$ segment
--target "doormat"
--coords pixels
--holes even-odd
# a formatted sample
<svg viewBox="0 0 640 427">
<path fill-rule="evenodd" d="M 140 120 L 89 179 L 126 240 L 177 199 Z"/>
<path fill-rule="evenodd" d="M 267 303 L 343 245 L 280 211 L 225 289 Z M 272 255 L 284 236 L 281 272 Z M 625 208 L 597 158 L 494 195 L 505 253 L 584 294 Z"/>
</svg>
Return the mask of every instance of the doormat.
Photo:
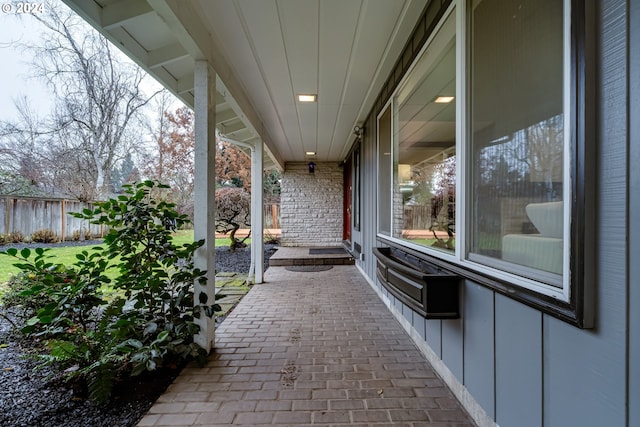
<svg viewBox="0 0 640 427">
<path fill-rule="evenodd" d="M 304 265 L 300 266 L 289 266 L 285 267 L 286 270 L 296 272 L 317 272 L 329 270 L 333 268 L 333 266 L 331 265 Z"/>
<path fill-rule="evenodd" d="M 346 250 L 345 252 L 344 248 L 338 247 L 330 247 L 328 248 L 310 248 L 309 250 L 309 254 L 312 255 L 329 255 L 333 254 L 340 255 L 346 255 Z"/>
</svg>

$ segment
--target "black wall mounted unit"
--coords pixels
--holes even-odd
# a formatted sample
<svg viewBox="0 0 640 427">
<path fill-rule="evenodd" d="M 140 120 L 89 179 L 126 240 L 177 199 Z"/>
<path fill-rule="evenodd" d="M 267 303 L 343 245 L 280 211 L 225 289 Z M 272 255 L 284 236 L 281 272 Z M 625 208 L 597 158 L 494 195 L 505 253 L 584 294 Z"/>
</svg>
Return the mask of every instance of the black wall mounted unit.
<svg viewBox="0 0 640 427">
<path fill-rule="evenodd" d="M 452 319 L 460 317 L 460 300 L 459 294 L 461 277 L 445 271 L 438 267 L 416 257 L 403 252 L 396 248 L 379 247 L 372 250 L 377 260 L 376 275 L 381 284 L 393 295 L 416 312 L 428 319 Z"/>
</svg>

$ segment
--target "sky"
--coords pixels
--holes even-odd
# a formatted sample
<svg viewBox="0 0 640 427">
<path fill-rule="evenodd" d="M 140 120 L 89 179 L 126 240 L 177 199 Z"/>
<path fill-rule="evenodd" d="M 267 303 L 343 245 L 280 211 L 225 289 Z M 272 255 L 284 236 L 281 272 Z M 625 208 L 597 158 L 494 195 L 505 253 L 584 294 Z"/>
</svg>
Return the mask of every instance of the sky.
<svg viewBox="0 0 640 427">
<path fill-rule="evenodd" d="M 6 1 L 0 1 L 0 121 L 5 121 L 17 118 L 17 112 L 14 101 L 24 96 L 28 98 L 31 108 L 37 112 L 40 117 L 46 116 L 52 109 L 54 103 L 52 94 L 43 81 L 33 78 L 30 72 L 30 62 L 32 58 L 29 52 L 19 48 L 19 43 L 35 42 L 39 40 L 43 27 L 31 14 L 17 14 L 17 2 Z M 159 84 L 150 78 L 145 80 L 145 91 L 149 93 L 158 89 Z M 178 109 L 183 104 L 176 100 L 171 109 Z"/>
<path fill-rule="evenodd" d="M 0 120 L 5 120 L 17 117 L 14 100 L 26 95 L 29 99 L 32 106 L 40 115 L 45 115 L 52 107 L 51 96 L 44 83 L 30 76 L 29 65 L 31 58 L 28 53 L 20 50 L 18 44 L 38 39 L 40 26 L 36 21 L 34 17 L 28 14 L 19 15 L 13 10 L 9 12 L 4 12 L 5 8 L 0 6 Z M 12 3 L 3 3 L 1 6 Z"/>
</svg>

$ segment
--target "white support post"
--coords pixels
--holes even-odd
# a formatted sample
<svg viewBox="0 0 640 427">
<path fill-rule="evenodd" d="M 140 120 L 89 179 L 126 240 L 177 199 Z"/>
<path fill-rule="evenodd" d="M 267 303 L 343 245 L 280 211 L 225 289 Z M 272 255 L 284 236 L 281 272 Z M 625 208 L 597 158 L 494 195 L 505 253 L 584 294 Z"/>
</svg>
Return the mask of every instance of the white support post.
<svg viewBox="0 0 640 427">
<path fill-rule="evenodd" d="M 216 84 L 215 73 L 210 67 L 207 61 L 199 60 L 195 62 L 194 79 L 194 90 L 195 94 L 194 107 L 195 158 L 194 169 L 194 240 L 205 239 L 205 244 L 196 251 L 194 260 L 196 269 L 206 270 L 207 283 L 206 287 L 194 282 L 194 304 L 200 304 L 200 297 L 203 292 L 207 298 L 206 305 L 213 305 L 215 297 L 215 164 L 216 141 L 215 136 L 215 104 Z M 215 319 L 207 317 L 204 312 L 197 321 L 201 331 L 194 338 L 195 342 L 208 351 L 212 350 L 214 343 Z"/>
<path fill-rule="evenodd" d="M 263 199 L 263 142 L 259 139 L 252 150 L 252 181 L 251 204 L 251 233 L 252 235 L 251 254 L 254 267 L 254 283 L 263 283 L 264 259 L 263 214 L 264 216 Z"/>
</svg>

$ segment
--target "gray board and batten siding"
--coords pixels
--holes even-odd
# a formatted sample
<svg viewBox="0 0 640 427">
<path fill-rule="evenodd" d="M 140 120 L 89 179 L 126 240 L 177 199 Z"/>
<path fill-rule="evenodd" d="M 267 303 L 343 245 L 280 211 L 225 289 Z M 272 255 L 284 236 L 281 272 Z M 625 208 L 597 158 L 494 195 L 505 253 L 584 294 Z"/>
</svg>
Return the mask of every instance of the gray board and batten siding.
<svg viewBox="0 0 640 427">
<path fill-rule="evenodd" d="M 425 319 L 400 302 L 376 281 L 376 260 L 372 249 L 380 244 L 376 237 L 377 193 L 376 110 L 372 111 L 366 123 L 361 149 L 363 173 L 361 235 L 364 260 L 358 260 L 357 265 L 403 323 L 410 325 L 412 336 L 427 344 L 429 348 L 495 423 L 502 427 L 565 427 L 640 426 L 640 166 L 640 22 L 640 1 L 611 0 L 590 3 L 594 10 L 595 52 L 588 52 L 595 57 L 596 101 L 596 169 L 586 172 L 596 176 L 596 224 L 592 227 L 597 245 L 595 326 L 590 329 L 581 329 L 470 280 L 462 281 L 461 318 L 443 320 Z"/>
</svg>

